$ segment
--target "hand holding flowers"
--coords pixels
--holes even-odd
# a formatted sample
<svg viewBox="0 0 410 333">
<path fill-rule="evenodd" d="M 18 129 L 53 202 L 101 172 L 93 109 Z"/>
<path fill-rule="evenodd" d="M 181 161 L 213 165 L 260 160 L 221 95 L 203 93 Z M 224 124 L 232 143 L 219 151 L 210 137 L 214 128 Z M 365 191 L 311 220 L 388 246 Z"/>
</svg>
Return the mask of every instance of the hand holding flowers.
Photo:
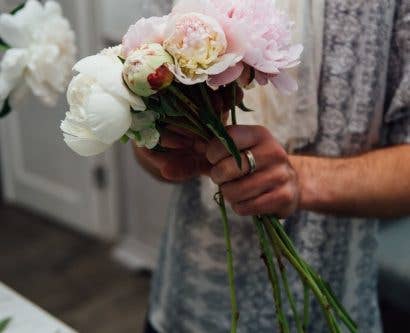
<svg viewBox="0 0 410 333">
<path fill-rule="evenodd" d="M 261 126 L 249 126 L 240 125 L 230 127 L 227 131 L 241 151 L 251 150 L 256 162 L 256 169 L 254 173 L 248 175 L 249 171 L 249 164 L 243 152 L 242 154 L 243 166 L 242 170 L 238 168 L 235 161 L 218 140 L 212 140 L 207 149 L 206 155 L 213 167 L 210 174 L 213 181 L 220 186 L 222 193 L 237 214 L 243 216 L 260 215 L 264 214 L 277 216 L 281 218 L 287 218 L 297 209 L 299 198 L 299 187 L 296 173 L 289 162 L 288 156 L 283 148 L 272 136 L 269 130 Z"/>
</svg>

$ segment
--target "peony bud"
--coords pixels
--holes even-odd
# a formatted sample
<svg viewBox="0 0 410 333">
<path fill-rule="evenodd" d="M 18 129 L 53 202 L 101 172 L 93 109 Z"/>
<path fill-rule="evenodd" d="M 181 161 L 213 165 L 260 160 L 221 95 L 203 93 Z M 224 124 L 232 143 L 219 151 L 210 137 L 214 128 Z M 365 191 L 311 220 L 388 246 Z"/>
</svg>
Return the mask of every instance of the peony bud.
<svg viewBox="0 0 410 333">
<path fill-rule="evenodd" d="M 167 87 L 173 82 L 174 76 L 167 66 L 169 64 L 173 64 L 172 58 L 163 48 L 160 44 L 157 44 L 146 44 L 130 53 L 125 62 L 123 73 L 124 80 L 128 86 L 130 90 L 139 96 L 147 97 L 154 94 L 158 91 Z"/>
</svg>

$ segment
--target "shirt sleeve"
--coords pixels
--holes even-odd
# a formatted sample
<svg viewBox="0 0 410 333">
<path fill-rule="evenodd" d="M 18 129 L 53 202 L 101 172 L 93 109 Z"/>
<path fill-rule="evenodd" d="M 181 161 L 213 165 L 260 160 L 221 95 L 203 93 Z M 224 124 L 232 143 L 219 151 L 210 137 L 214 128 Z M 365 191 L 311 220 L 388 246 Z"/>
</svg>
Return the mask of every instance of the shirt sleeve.
<svg viewBox="0 0 410 333">
<path fill-rule="evenodd" d="M 387 80 L 386 99 L 386 103 L 383 132 L 384 140 L 386 145 L 410 144 L 410 1 L 406 0 L 396 0 L 396 10 L 395 19 L 391 43 L 391 47 Z"/>
</svg>

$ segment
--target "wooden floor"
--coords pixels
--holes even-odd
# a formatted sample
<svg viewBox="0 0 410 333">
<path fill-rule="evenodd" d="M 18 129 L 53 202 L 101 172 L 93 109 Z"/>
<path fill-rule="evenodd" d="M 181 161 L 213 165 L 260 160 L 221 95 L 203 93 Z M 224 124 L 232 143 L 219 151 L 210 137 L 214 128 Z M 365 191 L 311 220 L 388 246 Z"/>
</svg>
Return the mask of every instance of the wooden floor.
<svg viewBox="0 0 410 333">
<path fill-rule="evenodd" d="M 0 200 L 0 280 L 50 313 L 82 333 L 141 333 L 146 311 L 150 277 L 148 273 L 135 274 L 126 270 L 110 259 L 110 246 L 81 235 L 59 226 L 45 218 L 19 208 L 2 205 Z M 385 333 L 408 332 L 410 325 L 410 316 L 385 302 L 381 302 Z"/>
<path fill-rule="evenodd" d="M 46 219 L 23 210 L 0 205 L 0 280 L 50 313 L 82 333 L 141 333 L 146 312 L 149 289 L 149 273 L 134 274 L 124 269 L 110 259 L 110 246 L 52 224 Z"/>
</svg>

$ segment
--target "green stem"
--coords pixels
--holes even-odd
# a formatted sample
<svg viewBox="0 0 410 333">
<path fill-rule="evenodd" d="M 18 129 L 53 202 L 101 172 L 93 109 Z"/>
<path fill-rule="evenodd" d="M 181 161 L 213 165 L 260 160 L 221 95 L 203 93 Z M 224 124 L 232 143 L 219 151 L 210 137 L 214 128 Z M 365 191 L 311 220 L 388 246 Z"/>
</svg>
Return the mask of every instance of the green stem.
<svg viewBox="0 0 410 333">
<path fill-rule="evenodd" d="M 231 305 L 231 333 L 236 333 L 239 318 L 239 314 L 236 297 L 235 284 L 232 249 L 230 233 L 230 228 L 229 226 L 227 212 L 224 198 L 221 192 L 218 192 L 215 197 L 220 209 L 224 230 L 224 234 L 226 246 L 227 258 L 227 266 L 229 282 L 230 293 Z"/>
<path fill-rule="evenodd" d="M 192 125 L 188 123 L 181 122 L 181 120 L 173 119 L 170 117 L 166 117 L 168 118 L 161 119 L 161 122 L 186 130 L 200 137 L 206 141 L 209 141 L 209 138 L 206 132 L 205 134 L 204 131 L 196 126 Z"/>
<path fill-rule="evenodd" d="M 309 324 L 309 315 L 310 299 L 310 295 L 309 288 L 306 282 L 304 280 L 303 284 L 304 292 L 304 298 L 303 325 L 304 331 L 307 331 Z"/>
<path fill-rule="evenodd" d="M 208 93 L 207 88 L 205 84 L 201 84 L 199 85 L 201 94 L 203 99 L 205 103 L 205 105 L 207 109 L 210 112 L 215 114 L 215 112 L 211 101 Z"/>
<path fill-rule="evenodd" d="M 192 112 L 196 115 L 200 114 L 199 113 L 198 109 L 194 102 L 193 102 L 179 89 L 176 86 L 172 85 L 167 88 L 171 93 L 172 93 L 189 108 L 191 112 Z"/>
<path fill-rule="evenodd" d="M 271 217 L 271 222 L 277 233 L 289 250 L 294 257 L 299 263 L 311 276 L 319 287 L 337 315 L 344 323 L 351 333 L 356 333 L 358 328 L 357 325 L 349 315 L 345 309 L 340 303 L 337 298 L 332 292 L 330 287 L 322 280 L 318 274 L 314 272 L 312 268 L 303 260 L 299 257 L 291 241 L 287 235 L 283 227 L 276 218 Z M 301 279 L 305 281 L 305 279 L 301 274 Z"/>
<path fill-rule="evenodd" d="M 327 324 L 329 328 L 331 333 L 338 333 L 338 328 L 333 314 L 329 303 L 326 297 L 322 292 L 320 288 L 312 277 L 310 273 L 304 266 L 300 264 L 299 260 L 291 253 L 278 235 L 276 231 L 271 224 L 269 220 L 265 219 L 264 222 L 265 228 L 267 229 L 269 237 L 271 238 L 271 242 L 275 242 L 279 247 L 282 253 L 298 272 L 300 275 L 307 283 L 315 295 L 321 306 L 325 316 Z"/>
<path fill-rule="evenodd" d="M 183 107 L 179 108 L 179 109 L 189 121 L 190 121 L 199 129 L 205 134 L 207 132 L 202 125 L 198 118 L 198 110 L 195 104 L 181 91 L 176 87 L 171 85 L 168 89 L 168 90 L 182 102 L 185 107 Z M 171 99 L 170 101 L 169 99 L 168 103 L 171 107 L 175 108 L 175 106 Z"/>
<path fill-rule="evenodd" d="M 276 312 L 278 319 L 280 331 L 283 333 L 289 332 L 289 325 L 286 317 L 283 311 L 282 303 L 282 299 L 280 287 L 278 274 L 274 265 L 273 258 L 272 250 L 269 244 L 269 241 L 266 235 L 266 232 L 262 223 L 258 217 L 254 216 L 253 219 L 257 232 L 261 248 L 262 254 L 262 258 L 266 266 L 268 271 L 268 275 L 272 286 L 273 296 L 275 302 Z"/>
<path fill-rule="evenodd" d="M 232 96 L 233 98 L 231 108 L 231 113 L 232 123 L 233 125 L 237 125 L 236 108 L 236 100 L 237 94 L 236 89 L 236 85 L 234 82 L 232 85 Z"/>
<path fill-rule="evenodd" d="M 281 276 L 283 285 L 285 289 L 285 291 L 295 319 L 297 331 L 299 333 L 303 333 L 303 327 L 297 309 L 296 303 L 290 289 L 286 271 L 286 268 L 282 260 L 282 255 L 277 243 L 276 242 L 272 242 L 272 246 L 274 250 Z"/>
</svg>

